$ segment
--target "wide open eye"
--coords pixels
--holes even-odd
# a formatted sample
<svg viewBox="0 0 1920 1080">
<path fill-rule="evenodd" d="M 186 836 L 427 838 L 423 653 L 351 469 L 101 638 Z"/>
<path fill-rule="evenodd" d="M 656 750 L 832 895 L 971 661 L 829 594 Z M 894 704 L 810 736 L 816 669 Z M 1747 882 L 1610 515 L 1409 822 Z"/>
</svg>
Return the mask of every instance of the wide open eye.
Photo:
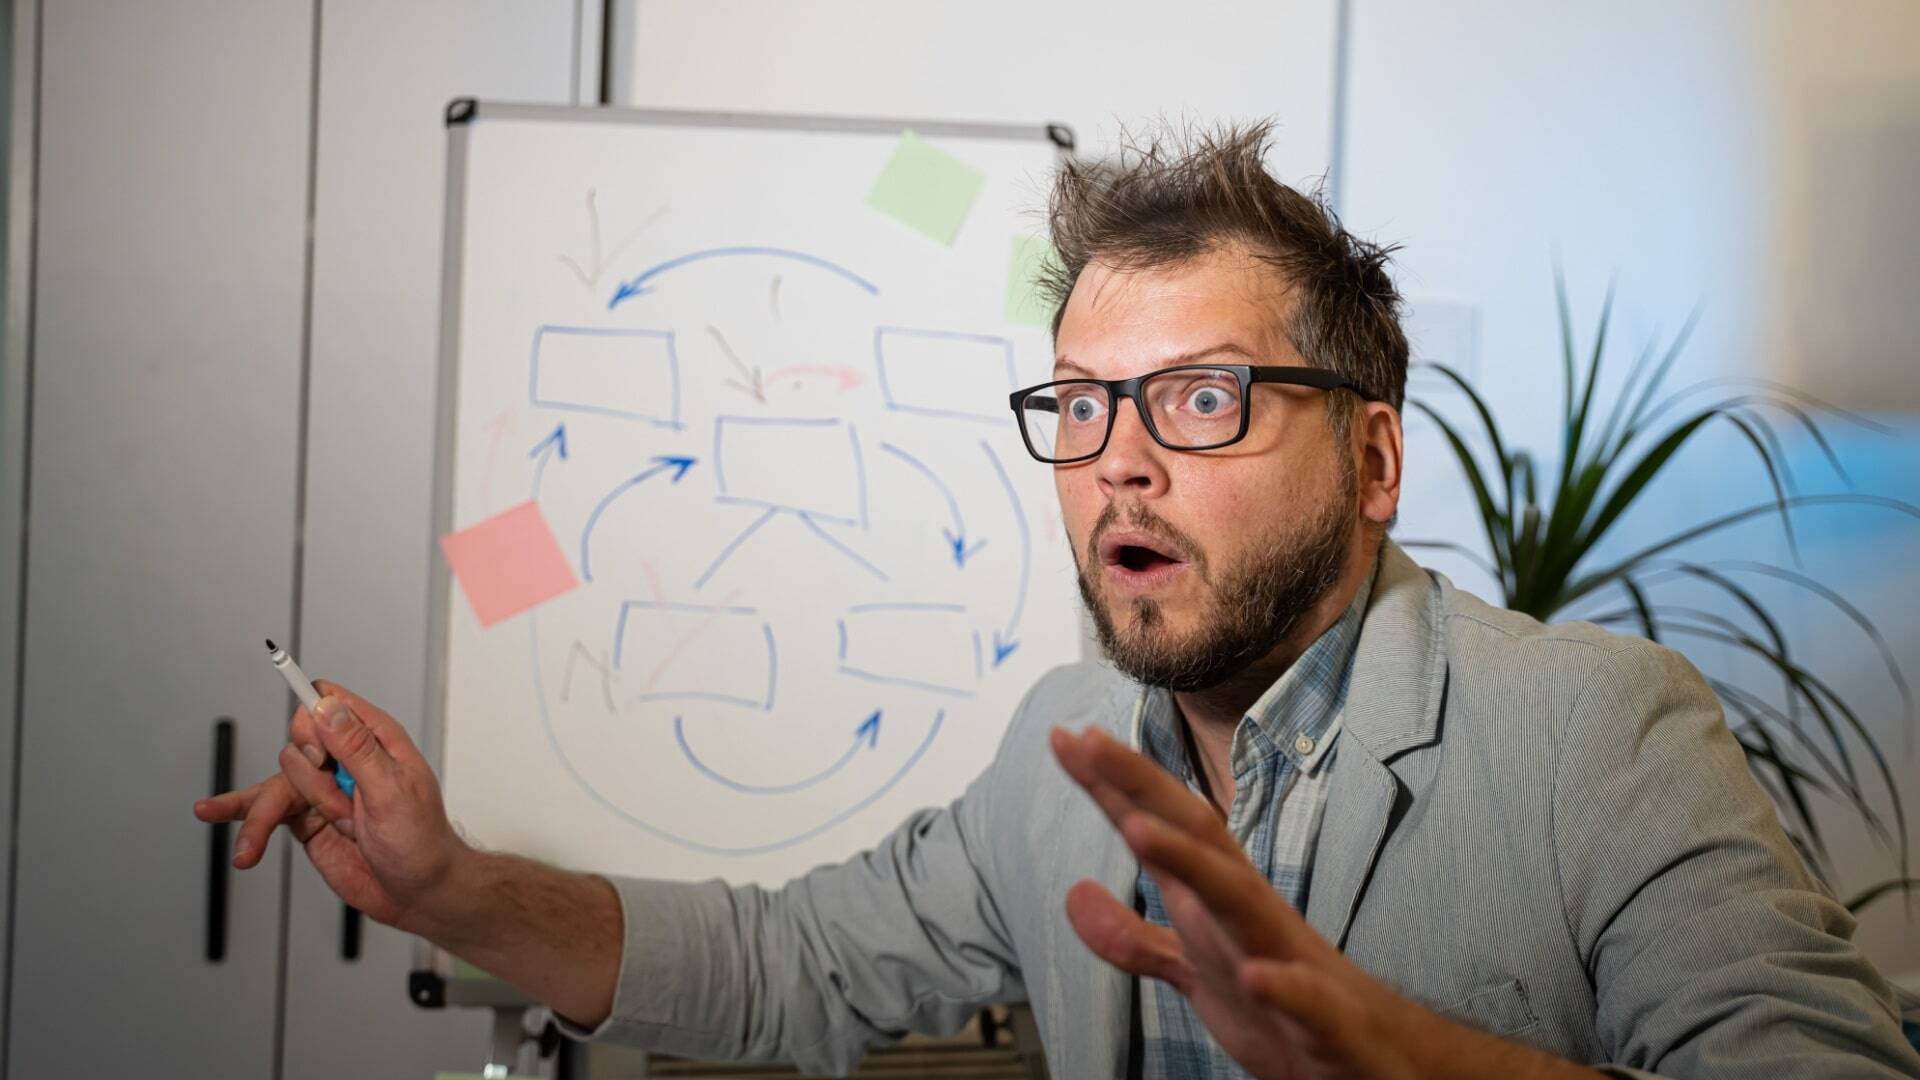
<svg viewBox="0 0 1920 1080">
<path fill-rule="evenodd" d="M 1232 396 L 1219 387 L 1203 386 L 1190 392 L 1187 398 L 1186 406 L 1188 410 L 1200 416 L 1214 416 L 1232 411 Z"/>
<path fill-rule="evenodd" d="M 1080 424 L 1096 422 L 1105 414 L 1107 406 L 1102 396 L 1091 392 L 1071 392 L 1065 396 L 1063 412 L 1073 423 Z"/>
</svg>

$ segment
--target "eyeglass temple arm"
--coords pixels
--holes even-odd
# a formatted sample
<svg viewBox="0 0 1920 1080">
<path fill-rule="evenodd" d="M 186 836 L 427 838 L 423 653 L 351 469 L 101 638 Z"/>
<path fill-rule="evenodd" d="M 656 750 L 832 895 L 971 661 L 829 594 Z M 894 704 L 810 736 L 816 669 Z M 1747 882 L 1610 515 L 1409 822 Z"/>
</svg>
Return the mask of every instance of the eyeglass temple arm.
<svg viewBox="0 0 1920 1080">
<path fill-rule="evenodd" d="M 1309 367 L 1269 367 L 1253 366 L 1248 369 L 1251 382 L 1266 382 L 1309 386 L 1325 390 L 1350 389 L 1368 401 L 1380 400 L 1353 381 L 1328 370 Z"/>
</svg>

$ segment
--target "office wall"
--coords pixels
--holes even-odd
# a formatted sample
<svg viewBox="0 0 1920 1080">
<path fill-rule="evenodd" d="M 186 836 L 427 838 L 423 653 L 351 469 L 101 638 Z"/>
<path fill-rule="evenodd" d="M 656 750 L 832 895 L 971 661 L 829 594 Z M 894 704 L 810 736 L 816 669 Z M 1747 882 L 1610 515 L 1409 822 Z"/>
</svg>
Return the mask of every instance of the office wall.
<svg viewBox="0 0 1920 1080">
<path fill-rule="evenodd" d="M 618 103 L 641 106 L 921 117 L 1000 122 L 1063 121 L 1074 127 L 1083 152 L 1104 153 L 1124 125 L 1165 117 L 1275 116 L 1281 125 L 1271 166 L 1290 182 L 1316 177 L 1327 169 L 1332 135 L 1334 0 L 1211 0 L 1181 5 L 1174 20 L 1167 5 L 1146 0 L 1055 0 L 1045 3 L 993 0 L 962 5 L 851 0 L 785 4 L 754 0 L 628 0 L 617 12 L 618 37 L 614 55 Z"/>
<path fill-rule="evenodd" d="M 1551 267 L 1564 266 L 1582 347 L 1588 347 L 1609 279 L 1618 281 L 1610 369 L 1602 400 L 1650 335 L 1669 339 L 1697 304 L 1704 313 L 1668 384 L 1674 388 L 1725 375 L 1773 377 L 1871 414 L 1884 433 L 1841 422 L 1831 432 L 1857 488 L 1920 504 L 1920 417 L 1915 417 L 1920 218 L 1911 196 L 1920 177 L 1920 11 L 1896 0 L 1829 5 L 1731 0 L 1674 5 L 1650 1 L 1544 6 L 1497 0 L 1437 6 L 1402 0 L 1354 0 L 1344 214 L 1355 228 L 1407 244 L 1398 261 L 1408 295 L 1476 323 L 1478 383 L 1516 441 L 1553 463 L 1562 383 Z M 1920 538 L 1920 524 L 1885 511 L 1810 510 L 1800 519 L 1801 569 L 1858 603 L 1910 667 L 1920 654 L 1920 575 L 1900 553 Z M 1885 749 L 1909 814 L 1920 802 L 1920 766 L 1899 697 L 1870 642 L 1826 603 L 1751 574 L 1745 577 L 1795 631 L 1801 661 L 1844 692 Z M 1625 517 L 1601 550 L 1616 555 L 1771 494 L 1752 447 L 1730 426 L 1706 428 L 1639 508 Z M 1401 536 L 1476 537 L 1464 486 L 1432 427 L 1410 419 Z M 1820 807 L 1844 895 L 1892 873 L 1891 855 L 1871 843 L 1856 817 L 1829 802 Z M 1867 910 L 1857 940 L 1888 974 L 1920 970 L 1920 936 L 1896 899 Z M 1756 520 L 1684 549 L 1695 560 L 1753 559 L 1795 566 L 1777 520 Z M 1846 490 L 1809 438 L 1783 429 L 1788 458 L 1805 491 Z M 1675 641 L 1712 672 L 1769 691 L 1761 672 L 1697 640 Z M 1497 598 L 1492 581 L 1464 560 L 1442 553 L 1427 559 L 1464 586 Z M 1706 594 L 1680 591 L 1674 602 L 1698 603 Z"/>
<path fill-rule="evenodd" d="M 1563 266 L 1581 341 L 1589 343 L 1606 286 L 1617 281 L 1607 393 L 1648 338 L 1670 339 L 1697 304 L 1704 313 L 1669 385 L 1729 375 L 1776 377 L 1872 411 L 1885 433 L 1843 424 L 1831 433 L 1857 487 L 1920 503 L 1920 420 L 1914 419 L 1915 274 L 1920 42 L 1913 5 L 1891 0 L 1816 6 L 1787 0 L 1535 5 L 1503 0 L 1432 6 L 1412 0 L 1350 0 L 1344 103 L 1334 93 L 1340 38 L 1336 3 L 1193 5 L 1176 20 L 1149 4 L 809 4 L 635 0 L 619 8 L 613 62 L 619 102 L 631 105 L 1068 120 L 1090 154 L 1110 150 L 1121 120 L 1278 116 L 1282 125 L 1273 171 L 1293 183 L 1319 177 L 1342 145 L 1338 209 L 1362 234 L 1406 244 L 1396 263 L 1420 351 L 1471 370 L 1515 439 L 1552 463 L 1561 387 L 1552 267 Z M 1810 511 L 1799 528 L 1803 569 L 1862 604 L 1901 657 L 1920 657 L 1919 579 L 1893 555 L 1920 526 L 1883 512 Z M 1824 602 L 1759 583 L 1754 588 L 1807 632 L 1801 658 L 1846 691 L 1885 748 L 1907 806 L 1920 805 L 1920 773 L 1896 693 L 1871 645 Z M 1749 446 L 1730 428 L 1706 431 L 1602 549 L 1617 553 L 1771 494 Z M 1465 488 L 1430 425 L 1411 418 L 1400 536 L 1476 541 Z M 1893 865 L 1850 814 L 1830 804 L 1823 811 L 1843 893 L 1888 875 Z M 1888 972 L 1920 970 L 1920 938 L 1894 901 L 1868 911 L 1858 938 Z M 1777 522 L 1758 521 L 1688 551 L 1703 559 L 1743 557 L 1794 565 Z M 1810 492 L 1840 487 L 1809 439 L 1782 431 L 1797 477 Z M 1425 559 L 1467 588 L 1498 597 L 1491 580 L 1465 560 L 1439 552 Z M 1701 663 L 1746 679 L 1755 675 L 1697 642 L 1684 642 Z"/>
</svg>

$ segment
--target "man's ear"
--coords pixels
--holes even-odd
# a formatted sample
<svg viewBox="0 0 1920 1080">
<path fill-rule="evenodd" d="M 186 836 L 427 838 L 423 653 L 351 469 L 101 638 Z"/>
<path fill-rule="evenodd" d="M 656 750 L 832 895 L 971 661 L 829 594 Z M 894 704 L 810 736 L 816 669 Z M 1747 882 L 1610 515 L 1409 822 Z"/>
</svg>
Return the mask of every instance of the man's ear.
<svg viewBox="0 0 1920 1080">
<path fill-rule="evenodd" d="M 1404 451 L 1401 418 L 1398 410 L 1385 402 L 1361 402 L 1353 429 L 1357 470 L 1358 497 L 1362 516 L 1372 524 L 1385 528 L 1397 514 L 1401 484 Z"/>
</svg>

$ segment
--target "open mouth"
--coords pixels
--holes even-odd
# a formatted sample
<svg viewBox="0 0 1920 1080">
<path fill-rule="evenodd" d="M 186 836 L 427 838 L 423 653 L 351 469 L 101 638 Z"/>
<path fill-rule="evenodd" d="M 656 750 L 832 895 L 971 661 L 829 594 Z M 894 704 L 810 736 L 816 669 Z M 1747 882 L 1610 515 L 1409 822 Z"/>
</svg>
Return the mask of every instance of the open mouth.
<svg viewBox="0 0 1920 1080">
<path fill-rule="evenodd" d="M 1100 563 L 1109 577 L 1128 587 L 1143 588 L 1154 586 L 1186 568 L 1187 561 L 1176 546 L 1163 539 L 1144 533 L 1114 531 L 1101 538 L 1099 546 Z"/>
</svg>

